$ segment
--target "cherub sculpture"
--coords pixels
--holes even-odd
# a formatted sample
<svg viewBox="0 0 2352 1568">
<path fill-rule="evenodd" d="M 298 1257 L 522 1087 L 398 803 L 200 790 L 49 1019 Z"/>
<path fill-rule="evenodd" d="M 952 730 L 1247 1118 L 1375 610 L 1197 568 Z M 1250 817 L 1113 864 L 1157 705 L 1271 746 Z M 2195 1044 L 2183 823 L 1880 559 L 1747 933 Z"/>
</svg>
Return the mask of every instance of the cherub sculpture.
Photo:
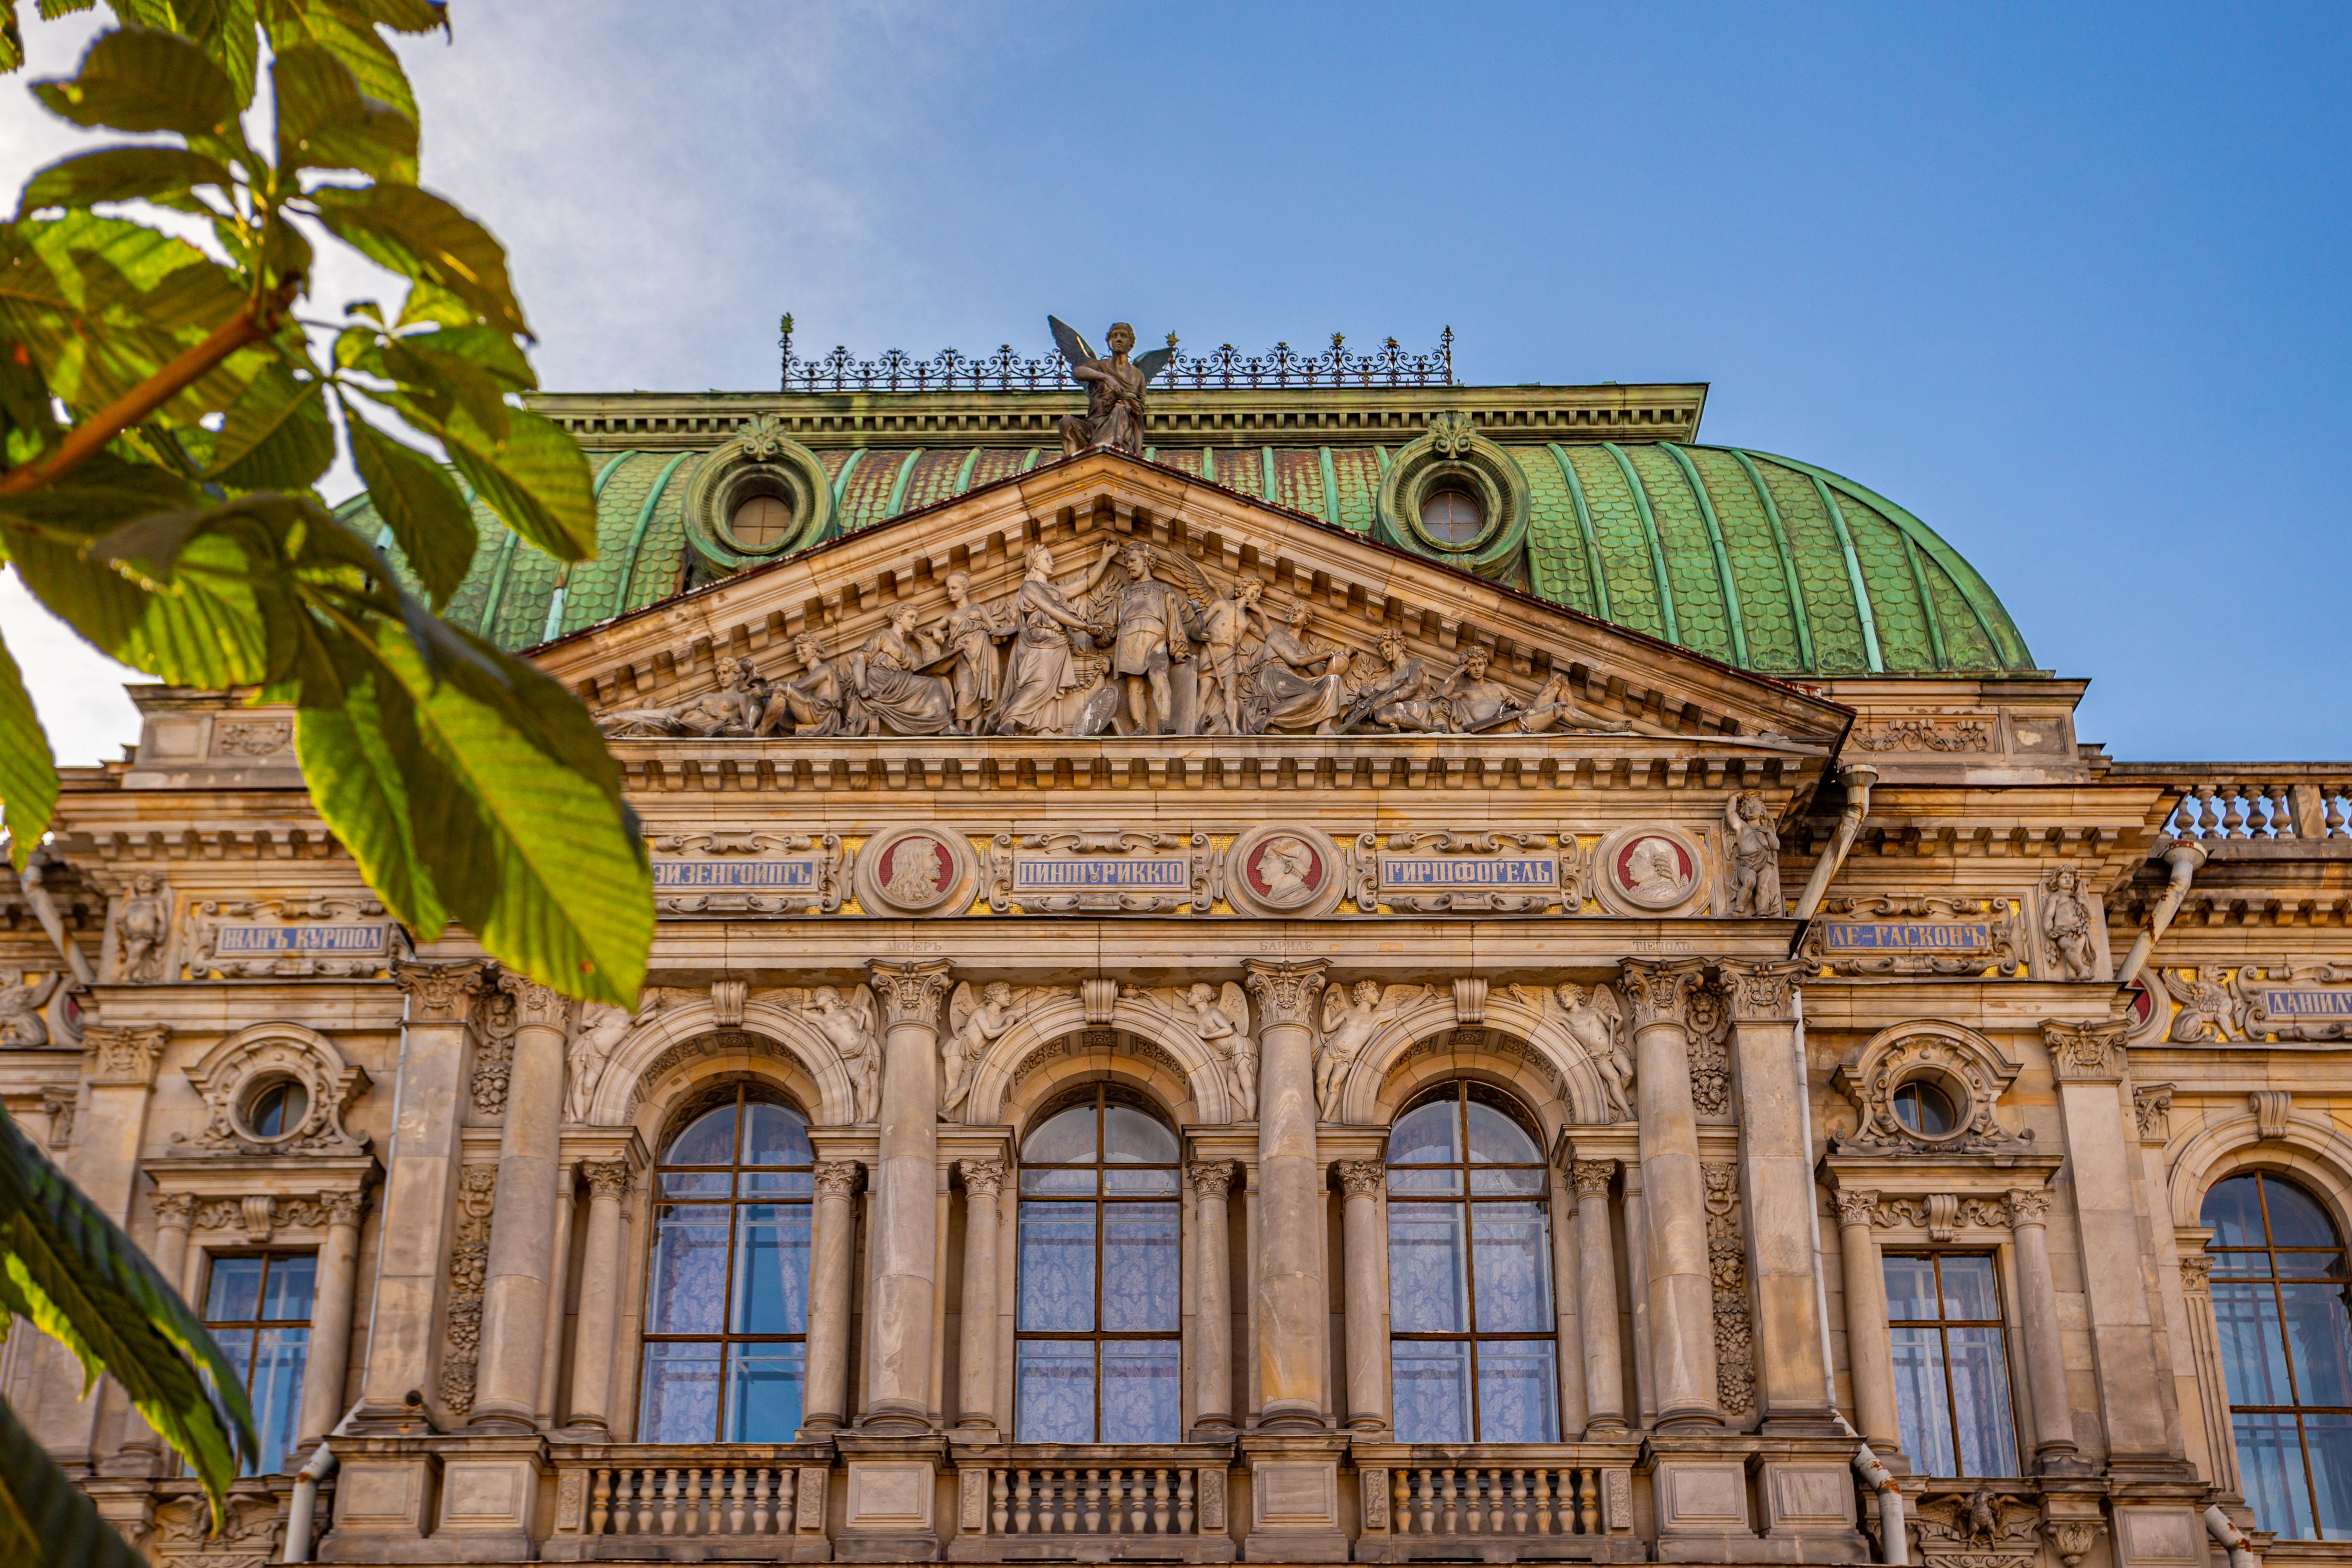
<svg viewBox="0 0 2352 1568">
<path fill-rule="evenodd" d="M 845 996 L 842 990 L 829 985 L 816 987 L 801 1010 L 828 1042 L 848 1073 L 853 1087 L 855 1116 L 859 1122 L 871 1122 L 878 1118 L 880 1048 L 875 1030 L 875 1003 L 865 987 L 856 987 Z"/>
<path fill-rule="evenodd" d="M 593 1002 L 583 1005 L 568 1049 L 568 1083 L 564 1118 L 568 1123 L 586 1123 L 591 1114 L 594 1096 L 620 1044 L 636 1023 L 651 1015 L 663 1004 L 660 991 L 647 990 L 635 1012 L 611 1003 Z"/>
<path fill-rule="evenodd" d="M 1018 1005 L 1014 988 L 1002 982 L 989 983 L 975 994 L 974 987 L 967 982 L 959 984 L 950 998 L 949 1011 L 950 1030 L 942 1050 L 944 1089 L 940 1101 L 940 1118 L 948 1120 L 968 1097 L 979 1062 L 992 1046 L 1018 1021 Z"/>
<path fill-rule="evenodd" d="M 1057 318 L 1049 317 L 1049 326 L 1060 352 L 1071 366 L 1073 376 L 1086 387 L 1088 400 L 1087 414 L 1066 416 L 1059 424 L 1065 457 L 1104 447 L 1139 456 L 1143 450 L 1146 389 L 1173 354 L 1173 348 L 1157 349 L 1131 361 L 1129 356 L 1137 340 L 1133 328 L 1126 322 L 1114 323 L 1106 333 L 1111 354 L 1100 357 L 1082 335 Z"/>
<path fill-rule="evenodd" d="M 2094 952 L 2091 912 L 2082 894 L 2082 878 L 2073 866 L 2061 866 L 2044 879 L 2043 931 L 2059 978 L 2076 982 L 2095 979 L 2096 962 Z"/>
<path fill-rule="evenodd" d="M 1758 791 L 1741 791 L 1726 802 L 1724 819 L 1727 844 L 1730 845 L 1734 865 L 1728 913 L 1777 918 L 1783 913 L 1779 865 L 1780 840 L 1769 816 L 1764 796 Z"/>
<path fill-rule="evenodd" d="M 121 977 L 131 982 L 151 982 L 161 978 L 162 947 L 167 937 L 168 910 L 156 877 L 142 871 L 134 876 L 131 889 L 123 899 L 114 922 L 118 943 L 118 960 Z"/>
<path fill-rule="evenodd" d="M 50 1043 L 47 1026 L 42 1012 L 64 976 L 52 973 L 37 984 L 26 986 L 23 971 L 0 969 L 0 1046 L 25 1048 L 45 1047 Z"/>
<path fill-rule="evenodd" d="M 1223 1058 L 1244 1121 L 1255 1121 L 1257 1113 L 1257 1050 L 1254 1040 L 1246 1032 L 1248 1017 L 1246 996 L 1239 984 L 1228 981 L 1220 990 L 1202 982 L 1190 986 L 1178 999 L 1179 1010 L 1185 1015 L 1205 1047 Z"/>
<path fill-rule="evenodd" d="M 1341 1110 L 1340 1099 L 1350 1067 L 1382 1024 L 1428 994 L 1430 987 L 1392 985 L 1384 989 L 1375 981 L 1364 980 L 1350 987 L 1333 987 L 1325 994 L 1316 1062 L 1316 1088 L 1319 1116 L 1326 1121 L 1337 1121 Z"/>
<path fill-rule="evenodd" d="M 1584 1050 L 1602 1090 L 1604 1104 L 1615 1121 L 1633 1120 L 1633 1089 L 1635 1067 L 1626 1038 L 1624 1008 L 1612 987 L 1604 984 L 1588 988 L 1572 984 L 1560 984 L 1554 993 L 1566 1031 Z"/>
</svg>

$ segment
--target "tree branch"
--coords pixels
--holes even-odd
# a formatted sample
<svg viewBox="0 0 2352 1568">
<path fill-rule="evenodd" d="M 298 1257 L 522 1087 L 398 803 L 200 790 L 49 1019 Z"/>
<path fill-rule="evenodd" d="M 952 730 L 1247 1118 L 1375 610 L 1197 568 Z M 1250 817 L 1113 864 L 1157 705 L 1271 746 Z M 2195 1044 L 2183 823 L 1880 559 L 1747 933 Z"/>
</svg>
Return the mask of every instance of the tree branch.
<svg viewBox="0 0 2352 1568">
<path fill-rule="evenodd" d="M 248 305 L 196 345 L 183 353 L 146 381 L 74 428 L 57 450 L 47 458 L 0 476 L 0 495 L 22 494 L 55 481 L 131 426 L 138 424 L 240 349 L 269 338 L 299 289 L 299 279 L 285 282 L 266 300 Z"/>
</svg>

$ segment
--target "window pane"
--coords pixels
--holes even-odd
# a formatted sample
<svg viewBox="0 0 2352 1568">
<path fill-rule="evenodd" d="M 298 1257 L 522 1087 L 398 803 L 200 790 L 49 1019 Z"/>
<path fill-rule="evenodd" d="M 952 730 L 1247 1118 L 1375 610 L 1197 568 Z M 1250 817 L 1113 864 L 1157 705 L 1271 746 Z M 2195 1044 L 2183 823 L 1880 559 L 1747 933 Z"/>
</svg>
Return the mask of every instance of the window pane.
<svg viewBox="0 0 2352 1568">
<path fill-rule="evenodd" d="M 1466 1108 L 1470 1163 L 1540 1164 L 1541 1155 L 1534 1142 L 1515 1120 L 1497 1108 L 1473 1100 Z"/>
<path fill-rule="evenodd" d="M 1180 1327 L 1180 1209 L 1176 1204 L 1118 1204 L 1105 1205 L 1101 1329 L 1109 1332 L 1176 1331 Z"/>
<path fill-rule="evenodd" d="M 2342 1279 L 2346 1278 L 2345 1254 L 2339 1250 L 2330 1249 L 2323 1251 L 2284 1251 L 2270 1255 L 2273 1268 L 2279 1277 Z M 2263 1254 L 2240 1255 L 2261 1258 Z"/>
<path fill-rule="evenodd" d="M 1094 1408 L 1095 1342 L 1090 1341 L 1022 1341 L 1017 1344 L 1016 1369 L 1017 1441 L 1026 1442 L 1095 1442 Z"/>
<path fill-rule="evenodd" d="M 1180 1438 L 1180 1342 L 1175 1341 L 1104 1341 L 1101 1345 L 1102 1406 L 1101 1441 L 1111 1443 L 1173 1443 Z"/>
<path fill-rule="evenodd" d="M 730 1346 L 726 1441 L 734 1442 L 788 1442 L 793 1440 L 802 1421 L 804 1373 L 804 1347 L 797 1342 Z"/>
<path fill-rule="evenodd" d="M 730 1331 L 740 1333 L 801 1333 L 806 1331 L 811 1210 L 805 1205 L 746 1205 L 739 1212 L 734 1279 L 735 1300 Z"/>
<path fill-rule="evenodd" d="M 213 1336 L 242 1384 L 249 1385 L 254 1348 L 255 1330 L 226 1330 L 213 1329 Z"/>
<path fill-rule="evenodd" d="M 1174 1170 L 1154 1169 L 1109 1169 L 1103 1172 L 1104 1190 L 1108 1194 L 1156 1196 L 1175 1194 L 1177 1191 L 1177 1173 Z"/>
<path fill-rule="evenodd" d="M 1042 1195 L 1093 1195 L 1097 1190 L 1097 1172 L 1093 1169 L 1024 1169 L 1021 1172 L 1021 1190 L 1024 1194 Z"/>
<path fill-rule="evenodd" d="M 1543 1207 L 1534 1204 L 1484 1203 L 1472 1205 L 1477 1329 L 1483 1332 L 1537 1332 L 1551 1329 L 1550 1250 Z"/>
<path fill-rule="evenodd" d="M 2017 1458 L 2001 1333 L 1998 1329 L 1958 1329 L 1949 1330 L 1949 1368 L 1958 1415 L 1956 1440 L 1960 1475 L 1970 1477 L 2006 1477 L 2017 1474 Z"/>
<path fill-rule="evenodd" d="M 1457 1168 L 1442 1166 L 1423 1168 L 1391 1165 L 1389 1170 L 1388 1183 L 1391 1194 L 1458 1195 L 1463 1192 L 1463 1173 Z"/>
<path fill-rule="evenodd" d="M 771 1103 L 756 1102 L 747 1107 L 747 1119 L 740 1163 L 747 1164 L 811 1164 L 814 1159 L 803 1119 L 787 1108 Z"/>
<path fill-rule="evenodd" d="M 2334 1541 L 2352 1540 L 2352 1415 L 2315 1414 L 2305 1416 L 2305 1435 L 2316 1499 L 2320 1538 Z"/>
<path fill-rule="evenodd" d="M 1547 1172 L 1543 1168 L 1516 1167 L 1496 1168 L 1474 1168 L 1471 1172 L 1471 1192 L 1478 1195 L 1495 1195 L 1543 1193 L 1548 1184 Z"/>
<path fill-rule="evenodd" d="M 1467 1251 L 1462 1205 L 1413 1203 L 1394 1205 L 1389 1212 L 1392 1331 L 1396 1332 L 1456 1332 L 1467 1331 Z"/>
<path fill-rule="evenodd" d="M 2249 1278 L 2266 1278 L 2272 1273 L 2271 1254 L 2262 1251 L 2212 1251 L 2208 1254 L 2212 1259 L 2213 1271 L 2216 1275 Z"/>
<path fill-rule="evenodd" d="M 1940 1260 L 1945 1317 L 1957 1320 L 1998 1321 L 2002 1315 L 1995 1287 L 1992 1262 L 1988 1256 L 1946 1256 Z"/>
<path fill-rule="evenodd" d="M 258 1316 L 266 1321 L 307 1322 L 311 1316 L 316 1262 L 313 1255 L 273 1257 L 268 1261 L 264 1292 Z"/>
<path fill-rule="evenodd" d="M 2339 1243 L 2333 1225 L 2316 1201 L 2301 1189 L 2284 1182 L 2265 1179 L 2262 1184 L 2269 1216 L 2271 1245 L 2284 1247 L 2333 1247 Z"/>
<path fill-rule="evenodd" d="M 2292 1355 L 2299 1404 L 2325 1405 L 2352 1405 L 2352 1368 L 2347 1364 L 2347 1341 L 2352 1341 L 2352 1318 L 2347 1318 L 2342 1286 L 2328 1284 L 2284 1284 L 2279 1288 L 2284 1309 L 2284 1326 Z"/>
<path fill-rule="evenodd" d="M 730 1177 L 723 1172 L 692 1173 L 667 1172 L 661 1174 L 661 1195 L 667 1197 L 711 1197 L 723 1198 L 729 1195 Z"/>
<path fill-rule="evenodd" d="M 1180 1157 L 1174 1135 L 1161 1122 L 1135 1107 L 1109 1104 L 1104 1110 L 1105 1162 L 1174 1164 Z"/>
<path fill-rule="evenodd" d="M 648 1343 L 645 1347 L 644 1385 L 640 1404 L 639 1441 L 649 1443 L 705 1443 L 716 1440 L 720 1382 L 720 1346 L 715 1343 Z"/>
<path fill-rule="evenodd" d="M 2232 1415 L 2244 1495 L 2260 1526 L 2284 1538 L 2313 1539 L 2313 1524 L 2305 1471 L 2294 1415 L 2238 1413 Z"/>
<path fill-rule="evenodd" d="M 2258 1178 L 2252 1175 L 2231 1177 L 2210 1189 L 2200 1212 L 2200 1223 L 2215 1231 L 2210 1245 L 2216 1247 L 2259 1247 L 2266 1244 L 2258 1195 Z"/>
<path fill-rule="evenodd" d="M 211 1266 L 205 1315 L 207 1321 L 250 1321 L 257 1317 L 264 1264 L 261 1258 L 226 1258 L 215 1259 Z"/>
<path fill-rule="evenodd" d="M 1037 1128 L 1025 1142 L 1021 1157 L 1024 1163 L 1092 1163 L 1096 1157 L 1096 1107 L 1083 1104 L 1060 1112 Z"/>
<path fill-rule="evenodd" d="M 1957 1476 L 1940 1334 L 1933 1329 L 1895 1329 L 1891 1335 L 1900 1434 L 1904 1449 L 1923 1474 L 1937 1477 Z"/>
<path fill-rule="evenodd" d="M 737 1110 L 731 1103 L 707 1113 L 692 1123 L 673 1142 L 662 1163 L 666 1164 L 725 1164 L 732 1163 Z"/>
<path fill-rule="evenodd" d="M 1889 1256 L 1883 1260 L 1888 1317 L 1892 1321 L 1932 1321 L 1938 1317 L 1933 1260 L 1929 1258 Z"/>
<path fill-rule="evenodd" d="M 297 1428 L 310 1332 L 305 1327 L 264 1329 L 257 1335 L 250 1396 L 260 1447 L 255 1473 L 277 1473 L 284 1468 L 286 1457 L 300 1436 Z"/>
<path fill-rule="evenodd" d="M 2220 1351 L 2231 1401 L 2233 1405 L 2280 1405 L 2293 1404 L 2273 1288 L 2266 1283 L 2243 1285 L 2216 1282 L 2212 1289 Z"/>
<path fill-rule="evenodd" d="M 795 1196 L 806 1198 L 814 1194 L 814 1172 L 802 1170 L 763 1170 L 744 1172 L 738 1178 L 738 1192 L 740 1196 Z"/>
<path fill-rule="evenodd" d="M 1392 1388 L 1397 1441 L 1406 1443 L 1470 1441 L 1470 1352 L 1465 1342 L 1392 1342 Z"/>
<path fill-rule="evenodd" d="M 719 1331 L 722 1316 L 729 1211 L 725 1207 L 674 1206 L 660 1210 L 651 1265 L 651 1302 L 647 1331 L 654 1333 L 714 1333 Z"/>
<path fill-rule="evenodd" d="M 1087 1331 L 1094 1329 L 1096 1205 L 1090 1204 L 1022 1203 L 1019 1224 L 1019 1328 L 1031 1331 Z"/>
<path fill-rule="evenodd" d="M 1389 1164 L 1458 1163 L 1460 1159 L 1455 1131 L 1459 1102 L 1450 1099 L 1429 1102 L 1407 1114 L 1393 1126 L 1389 1146 Z"/>
<path fill-rule="evenodd" d="M 1547 1443 L 1559 1441 L 1556 1396 L 1558 1381 L 1554 1344 L 1549 1341 L 1482 1342 L 1477 1348 L 1479 1441 Z"/>
</svg>

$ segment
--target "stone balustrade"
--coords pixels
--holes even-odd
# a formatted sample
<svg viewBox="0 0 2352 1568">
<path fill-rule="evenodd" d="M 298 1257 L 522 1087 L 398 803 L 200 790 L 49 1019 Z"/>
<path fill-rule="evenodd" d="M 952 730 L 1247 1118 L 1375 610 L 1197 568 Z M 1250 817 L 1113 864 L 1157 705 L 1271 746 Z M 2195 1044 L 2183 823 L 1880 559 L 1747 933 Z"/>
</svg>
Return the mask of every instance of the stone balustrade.
<svg viewBox="0 0 2352 1568">
<path fill-rule="evenodd" d="M 754 1558 L 793 1560 L 801 1545 L 824 1550 L 828 1468 L 823 1449 L 799 1446 L 747 1445 L 670 1446 L 629 1445 L 557 1450 L 557 1519 L 545 1555 L 557 1560 Z"/>
<path fill-rule="evenodd" d="M 1631 1468 L 1637 1448 L 1622 1443 L 1457 1447 L 1359 1446 L 1356 1456 L 1364 1528 L 1357 1547 L 1360 1561 L 1619 1561 L 1643 1554 L 1633 1535 Z"/>
<path fill-rule="evenodd" d="M 950 1544 L 950 1556 L 967 1561 L 1011 1560 L 1112 1561 L 1133 1558 L 1195 1562 L 1231 1561 L 1234 1546 L 1227 1529 L 1225 1504 L 1231 1450 L 1222 1443 L 1161 1446 L 1022 1445 L 960 1453 L 960 1532 Z"/>
<path fill-rule="evenodd" d="M 2166 822 L 2164 832 L 2175 839 L 2194 839 L 2209 845 L 2231 841 L 2352 841 L 2352 767 L 2323 772 L 2298 766 L 2285 766 L 2240 777 L 2212 777 L 2202 770 L 2188 770 L 2197 775 Z"/>
</svg>

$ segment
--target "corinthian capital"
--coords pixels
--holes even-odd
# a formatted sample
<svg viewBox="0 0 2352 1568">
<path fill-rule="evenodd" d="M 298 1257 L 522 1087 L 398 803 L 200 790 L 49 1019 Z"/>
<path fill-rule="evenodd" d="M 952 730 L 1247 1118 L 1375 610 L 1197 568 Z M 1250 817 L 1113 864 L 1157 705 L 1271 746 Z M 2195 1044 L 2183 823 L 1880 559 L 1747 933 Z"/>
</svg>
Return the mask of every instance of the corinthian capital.
<svg viewBox="0 0 2352 1568">
<path fill-rule="evenodd" d="M 1236 1170 L 1235 1163 L 1228 1160 L 1193 1162 L 1188 1168 L 1188 1174 L 1195 1194 L 1201 1197 L 1223 1198 L 1228 1195 Z"/>
<path fill-rule="evenodd" d="M 958 1162 L 968 1195 L 995 1197 L 1000 1194 L 1006 1173 L 1006 1163 L 1002 1160 L 968 1159 Z"/>
<path fill-rule="evenodd" d="M 395 960 L 394 980 L 407 995 L 409 1021 L 423 1023 L 449 1023 L 465 1018 L 475 996 L 483 989 L 488 965 L 480 960 L 437 964 Z"/>
<path fill-rule="evenodd" d="M 580 1173 L 590 1188 L 592 1198 L 608 1198 L 617 1201 L 625 1199 L 633 1184 L 633 1172 L 628 1161 L 625 1159 L 607 1162 L 583 1162 Z"/>
<path fill-rule="evenodd" d="M 1622 970 L 1622 988 L 1632 1010 L 1632 1025 L 1636 1030 L 1654 1025 L 1666 1024 L 1687 1029 L 1690 1026 L 1690 1003 L 1703 979 L 1705 964 L 1694 958 L 1667 961 L 1628 960 Z"/>
<path fill-rule="evenodd" d="M 550 987 L 509 971 L 501 974 L 499 984 L 515 1002 L 517 1027 L 544 1027 L 568 1033 L 572 1013 L 572 1000 Z"/>
<path fill-rule="evenodd" d="M 1614 1174 L 1617 1162 L 1612 1159 L 1579 1159 L 1572 1163 L 1570 1173 L 1574 1188 L 1580 1198 L 1590 1196 L 1605 1196 Z"/>
<path fill-rule="evenodd" d="M 899 964 L 873 960 L 869 964 L 871 984 L 879 1003 L 881 1024 L 886 1027 L 904 1024 L 916 1024 L 936 1028 L 940 1004 L 950 985 L 950 965 L 943 960 Z"/>
<path fill-rule="evenodd" d="M 2045 1019 L 2042 1026 L 2054 1078 L 2061 1081 L 2116 1081 L 2124 1076 L 2126 1058 L 2123 1043 L 2129 1028 L 2128 1020 L 2077 1024 Z"/>
<path fill-rule="evenodd" d="M 169 1027 L 162 1025 L 115 1026 L 92 1025 L 83 1028 L 83 1045 L 94 1058 L 89 1079 L 93 1084 L 147 1085 L 152 1081 L 155 1068 L 169 1036 Z"/>
<path fill-rule="evenodd" d="M 2015 1189 L 2006 1194 L 2011 1224 L 2015 1227 L 2046 1224 L 2052 1195 L 2047 1189 Z"/>
<path fill-rule="evenodd" d="M 864 1181 L 865 1168 L 862 1163 L 855 1160 L 820 1161 L 814 1165 L 814 1176 L 817 1193 L 822 1196 L 845 1198 L 854 1196 Z"/>
<path fill-rule="evenodd" d="M 1257 1007 L 1260 1030 L 1286 1026 L 1315 1028 L 1315 1006 L 1324 985 L 1328 965 L 1319 960 L 1301 963 L 1252 960 L 1245 963 L 1245 984 Z"/>
<path fill-rule="evenodd" d="M 1748 962 L 1723 960 L 1717 966 L 1733 1018 L 1740 1022 L 1770 1022 L 1793 1020 L 1797 984 L 1809 967 L 1799 962 Z"/>
<path fill-rule="evenodd" d="M 1349 1196 L 1378 1194 L 1385 1184 L 1386 1167 L 1380 1160 L 1344 1160 L 1337 1163 L 1336 1167 L 1343 1194 Z"/>
</svg>

